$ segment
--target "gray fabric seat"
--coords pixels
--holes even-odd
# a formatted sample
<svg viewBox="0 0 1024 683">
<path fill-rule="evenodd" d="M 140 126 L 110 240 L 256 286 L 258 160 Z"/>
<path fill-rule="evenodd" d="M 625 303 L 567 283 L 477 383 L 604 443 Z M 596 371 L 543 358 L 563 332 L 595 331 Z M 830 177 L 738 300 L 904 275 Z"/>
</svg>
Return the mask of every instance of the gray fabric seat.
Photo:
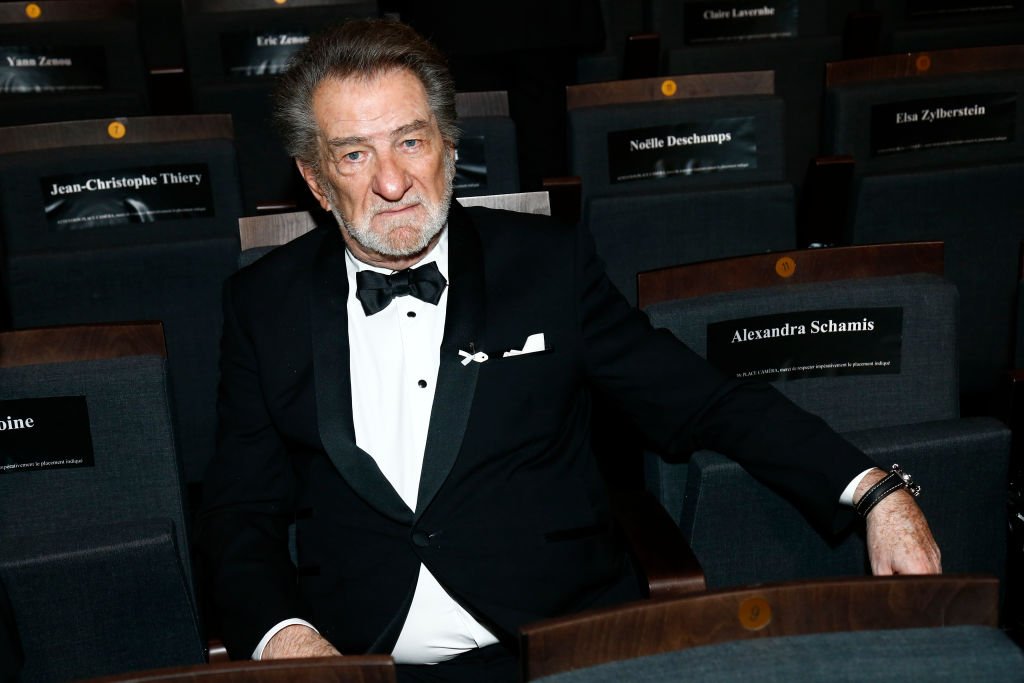
<svg viewBox="0 0 1024 683">
<path fill-rule="evenodd" d="M 454 196 L 476 196 L 518 193 L 520 189 L 516 127 L 514 121 L 508 116 L 467 116 L 459 112 L 460 140 L 457 151 Z"/>
<path fill-rule="evenodd" d="M 669 73 L 692 74 L 773 68 L 776 76 L 776 91 L 785 103 L 784 133 L 786 156 L 786 179 L 797 186 L 801 185 L 810 160 L 820 154 L 820 129 L 823 106 L 824 78 L 825 63 L 841 58 L 842 52 L 841 39 L 836 36 L 813 36 L 769 41 L 758 41 L 753 45 L 744 43 L 712 46 L 698 45 L 671 50 L 667 57 Z"/>
<path fill-rule="evenodd" d="M 822 417 L 837 431 L 955 418 L 959 416 L 956 336 L 959 299 L 956 287 L 946 279 L 929 273 L 778 286 L 716 294 L 655 304 L 645 309 L 653 325 L 668 329 L 697 353 L 707 357 L 707 325 L 720 322 L 801 311 L 885 308 L 899 308 L 902 312 L 900 373 L 808 376 L 774 381 L 777 388 L 802 407 Z"/>
<path fill-rule="evenodd" d="M 739 254 L 796 248 L 796 217 L 793 184 L 783 182 L 782 101 L 769 95 L 746 95 L 732 97 L 713 97 L 582 107 L 569 110 L 570 170 L 583 179 L 583 219 L 595 238 L 598 252 L 606 262 L 613 283 L 635 303 L 635 274 L 642 270 Z M 729 134 L 744 135 L 741 168 L 676 173 L 629 180 L 612 163 L 617 156 L 610 137 L 627 132 L 634 138 L 665 137 L 665 129 L 698 125 L 730 128 Z"/>
<path fill-rule="evenodd" d="M 108 120 L 49 124 L 44 132 L 40 126 L 0 130 L 4 149 L 25 147 L 0 156 L 0 216 L 5 244 L 6 278 L 13 328 L 133 320 L 162 320 L 171 357 L 171 393 L 187 481 L 199 481 L 214 448 L 216 383 L 221 321 L 220 297 L 223 280 L 235 270 L 239 251 L 236 222 L 242 211 L 234 142 L 205 131 L 213 122 L 230 121 L 224 117 L 157 117 L 124 120 L 127 133 L 121 142 L 107 135 Z M 86 179 L 137 181 L 141 176 L 158 179 L 155 185 L 50 196 L 54 187 L 88 186 Z M 52 133 L 56 139 L 70 134 L 77 142 L 36 147 L 38 139 Z M 161 181 L 172 174 L 201 177 L 199 185 Z"/>
<path fill-rule="evenodd" d="M 992 69 L 892 79 L 843 82 L 832 85 L 826 91 L 825 154 L 852 155 L 856 164 L 852 209 L 843 243 L 856 244 L 927 239 L 946 242 L 946 275 L 958 286 L 962 301 L 959 329 L 961 392 L 977 406 L 971 412 L 992 411 L 988 401 L 1011 363 L 1019 247 L 1024 210 L 1017 195 L 1024 179 L 1024 121 L 1012 113 L 1024 90 L 1024 69 L 995 63 L 1008 58 L 996 52 L 973 52 L 970 59 L 983 66 L 988 58 L 995 62 Z M 941 109 L 973 111 L 973 115 L 931 120 L 921 112 Z M 949 68 L 956 66 L 956 54 L 933 53 L 932 60 Z M 907 112 L 921 120 L 896 123 L 896 115 Z"/>
<path fill-rule="evenodd" d="M 203 663 L 205 655 L 191 589 L 182 570 L 174 526 L 166 518 L 89 526 L 50 533 L 3 539 L 3 550 L 0 554 L 0 575 L 8 585 L 25 655 L 25 665 L 18 680 L 23 683 L 61 681 L 149 668 Z"/>
<path fill-rule="evenodd" d="M 701 188 L 780 181 L 783 176 L 782 118 L 783 104 L 780 98 L 770 95 L 739 95 L 741 96 L 688 98 L 582 107 L 569 110 L 569 156 L 571 172 L 582 179 L 584 198 L 612 194 L 635 194 L 643 192 L 677 192 Z M 648 131 L 659 127 L 711 122 L 744 118 L 746 124 L 736 134 L 743 134 L 749 166 L 702 172 L 685 172 L 655 177 L 621 180 L 611 172 L 608 135 L 622 132 L 636 132 L 641 141 L 649 135 Z"/>
<path fill-rule="evenodd" d="M 729 256 L 795 248 L 797 239 L 794 186 L 784 181 L 783 102 L 774 95 L 746 94 L 708 97 L 691 97 L 575 107 L 568 109 L 570 171 L 582 179 L 583 204 L 582 220 L 590 231 L 611 280 L 631 304 L 636 304 L 636 274 L 645 270 Z M 595 397 L 594 444 L 607 479 L 633 486 L 640 478 L 638 440 L 602 396 Z M 663 156 L 663 148 L 633 150 L 658 139 L 669 149 L 669 136 L 687 138 L 716 130 L 731 137 L 725 153 L 703 150 L 704 142 L 685 149 L 681 157 Z M 695 91 L 729 92 L 731 88 L 711 80 Z M 644 155 L 643 162 L 632 168 L 636 152 Z M 629 82 L 624 82 L 619 94 L 629 93 Z M 606 96 L 586 99 L 604 103 Z M 728 83 L 731 75 L 724 74 L 722 84 Z M 693 167 L 719 170 L 694 171 Z M 689 92 L 685 83 L 678 91 Z"/>
<path fill-rule="evenodd" d="M 677 264 L 727 257 L 744 253 L 787 250 L 795 247 L 795 201 L 793 187 L 786 183 L 761 183 L 747 186 L 711 188 L 698 192 L 654 193 L 594 197 L 587 205 L 585 220 L 592 234 L 598 251 L 604 257 L 609 278 L 631 303 L 636 303 L 636 274 L 640 272 Z"/>
<path fill-rule="evenodd" d="M 0 126 L 23 125 L 68 119 L 143 115 L 150 111 L 146 94 L 146 70 L 142 56 L 133 4 L 112 0 L 93 0 L 86 13 L 74 5 L 46 4 L 36 16 L 30 16 L 27 4 L 3 3 L 0 7 L 0 41 L 5 53 L 3 81 L 0 89 L 3 105 L 0 109 Z M 22 59 L 27 65 L 19 67 L 10 66 L 6 59 Z M 42 61 L 43 57 L 54 61 L 48 65 Z"/>
<path fill-rule="evenodd" d="M 679 524 L 704 569 L 708 588 L 803 578 L 870 574 L 862 532 L 853 530 L 837 537 L 813 529 L 793 505 L 760 483 L 727 457 L 710 451 L 700 451 L 692 455 L 687 468 L 668 466 L 648 470 L 648 484 Z M 1005 495 L 1011 433 L 996 419 L 978 417 L 858 430 L 843 435 L 883 466 L 899 462 L 924 488 L 918 500 L 942 553 L 944 572 L 980 572 L 1006 579 Z"/>
<path fill-rule="evenodd" d="M 651 12 L 654 29 L 661 35 L 665 54 L 666 73 L 677 74 L 719 73 L 771 68 L 775 74 L 776 92 L 785 102 L 786 180 L 798 186 L 802 184 L 809 160 L 819 154 L 821 117 L 825 64 L 842 57 L 841 29 L 829 30 L 840 18 L 831 15 L 842 12 L 841 2 L 835 0 L 825 3 L 814 0 L 802 0 L 775 6 L 774 20 L 764 20 L 760 23 L 740 20 L 707 20 L 702 18 L 701 6 L 669 0 L 652 0 Z"/>
<path fill-rule="evenodd" d="M 535 679 L 549 683 L 619 683 L 623 681 L 643 681 L 649 683 L 666 683 L 684 680 L 727 682 L 756 680 L 777 683 L 796 681 L 828 681 L 869 682 L 902 678 L 917 681 L 1024 681 L 1024 653 L 999 629 L 987 626 L 957 626 L 952 627 L 846 632 L 755 639 L 714 644 L 610 663 Z"/>
<path fill-rule="evenodd" d="M 830 85 L 825 92 L 824 153 L 854 156 L 859 176 L 919 169 L 953 167 L 1018 159 L 1022 156 L 1024 124 L 1018 117 L 1007 116 L 1009 139 L 998 139 L 995 134 L 979 140 L 923 140 L 922 146 L 899 149 L 898 143 L 915 143 L 908 133 L 896 137 L 882 136 L 881 122 L 872 117 L 892 113 L 894 123 L 895 114 L 904 111 L 917 115 L 919 120 L 898 124 L 911 131 L 915 124 L 926 126 L 941 119 L 930 121 L 920 116 L 924 104 L 947 98 L 942 104 L 948 108 L 953 98 L 981 98 L 975 103 L 986 107 L 986 116 L 1007 110 L 1007 101 L 1024 91 L 1024 68 L 1006 68 L 897 78 L 837 82 Z M 974 58 L 983 63 L 984 55 L 978 53 Z M 952 58 L 939 54 L 935 60 Z M 941 142 L 959 144 L 935 144 Z"/>
<path fill-rule="evenodd" d="M 173 432 L 166 360 L 162 355 L 131 355 L 116 336 L 107 343 L 99 325 L 56 329 L 55 343 L 39 342 L 35 331 L 4 333 L 0 344 L 6 363 L 0 370 L 0 398 L 6 415 L 32 423 L 30 430 L 4 429 L 0 440 L 0 579 L 6 585 L 26 656 L 22 681 L 54 681 L 145 668 L 203 662 L 204 652 L 197 615 L 180 461 Z M 62 352 L 87 347 L 109 357 L 11 365 L 17 350 L 27 344 Z"/>
<path fill-rule="evenodd" d="M 23 664 L 24 658 L 20 640 L 7 593 L 2 581 L 0 579 L 0 682 L 7 683 L 15 680 Z"/>
<path fill-rule="evenodd" d="M 700 591 L 666 600 L 642 600 L 526 624 L 520 628 L 521 663 L 524 680 L 580 681 L 639 680 L 853 680 L 946 680 L 947 672 L 955 672 L 953 680 L 1020 680 L 1020 650 L 998 629 L 998 583 L 993 577 L 958 574 L 922 576 L 859 577 L 762 583 L 735 588 Z"/>
<path fill-rule="evenodd" d="M 1024 232 L 1024 208 L 1018 199 L 1019 188 L 1024 186 L 1024 159 L 1017 161 L 865 176 L 858 181 L 855 191 L 855 209 L 850 232 L 850 243 L 863 244 L 899 240 L 938 239 L 947 243 L 946 274 L 957 286 L 961 296 L 958 344 L 960 348 L 960 386 L 965 394 L 985 394 L 995 391 L 1013 362 L 1016 292 L 1019 270 L 1017 255 Z"/>
<path fill-rule="evenodd" d="M 735 327 L 757 327 L 756 316 L 811 313 L 825 317 L 830 311 L 853 310 L 852 318 L 880 309 L 898 309 L 902 325 L 892 331 L 898 338 L 898 373 L 792 376 L 772 382 L 799 406 L 819 415 L 883 466 L 899 462 L 925 487 L 920 501 L 942 550 L 944 570 L 983 572 L 1003 577 L 1006 552 L 1004 503 L 1010 447 L 1009 431 L 995 419 L 960 420 L 957 385 L 957 293 L 955 287 L 941 276 L 916 274 L 798 284 L 722 293 L 655 304 L 645 309 L 656 327 L 666 327 L 702 356 L 708 354 L 708 325 L 732 320 Z M 648 452 L 645 459 L 647 486 L 679 524 L 705 570 L 708 587 L 785 579 L 864 574 L 867 570 L 863 540 L 855 535 L 833 537 L 830 530 L 812 530 L 797 510 L 722 455 L 701 450 L 685 462 L 667 462 Z"/>
</svg>

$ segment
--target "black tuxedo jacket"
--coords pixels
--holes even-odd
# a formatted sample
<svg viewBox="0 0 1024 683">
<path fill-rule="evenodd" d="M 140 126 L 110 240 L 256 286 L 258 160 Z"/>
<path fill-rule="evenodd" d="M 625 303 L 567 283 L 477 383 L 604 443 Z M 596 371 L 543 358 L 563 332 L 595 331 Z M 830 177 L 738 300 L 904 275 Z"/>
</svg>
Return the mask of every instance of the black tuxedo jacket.
<svg viewBox="0 0 1024 683">
<path fill-rule="evenodd" d="M 874 463 L 768 386 L 728 381 L 666 332 L 656 330 L 609 284 L 587 233 L 538 216 L 460 207 L 454 201 L 449 220 L 449 299 L 436 388 L 416 510 L 408 509 L 369 456 L 355 445 L 351 413 L 344 248 L 338 229 L 318 229 L 276 250 L 231 278 L 226 285 L 217 453 L 208 471 L 198 537 L 223 621 L 223 638 L 233 657 L 247 657 L 267 630 L 286 617 L 305 617 L 343 652 L 390 651 L 403 623 L 422 561 L 452 596 L 501 638 L 513 638 L 520 623 L 639 596 L 624 553 L 610 532 L 608 504 L 590 446 L 590 405 L 595 391 L 605 395 L 666 453 L 684 454 L 703 446 L 732 455 L 754 474 L 794 498 L 810 517 L 826 528 L 836 522 L 839 493 L 856 474 Z M 545 352 L 501 358 L 536 332 L 545 335 Z M 288 527 L 295 522 L 298 567 L 288 558 Z M 488 353 L 490 360 L 463 365 L 459 350 Z"/>
</svg>

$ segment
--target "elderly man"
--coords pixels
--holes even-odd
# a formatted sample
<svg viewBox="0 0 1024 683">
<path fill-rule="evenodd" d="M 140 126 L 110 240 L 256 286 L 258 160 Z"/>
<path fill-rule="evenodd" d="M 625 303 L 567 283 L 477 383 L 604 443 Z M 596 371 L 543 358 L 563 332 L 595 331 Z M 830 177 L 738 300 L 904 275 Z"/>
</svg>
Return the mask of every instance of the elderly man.
<svg viewBox="0 0 1024 683">
<path fill-rule="evenodd" d="M 198 542 L 209 566 L 227 647 L 234 657 L 266 658 L 373 652 L 392 653 L 408 680 L 515 680 L 514 635 L 524 622 L 640 597 L 629 560 L 611 530 L 608 505 L 589 442 L 591 397 L 600 392 L 668 454 L 709 447 L 727 454 L 792 499 L 823 529 L 851 521 L 855 501 L 865 507 L 869 552 L 875 573 L 939 572 L 939 554 L 918 507 L 902 485 L 870 488 L 888 475 L 816 419 L 792 405 L 767 385 L 726 379 L 664 331 L 656 331 L 610 285 L 586 232 L 542 217 L 459 207 L 451 201 L 456 128 L 453 85 L 438 52 L 409 28 L 391 21 L 348 22 L 309 41 L 280 83 L 278 112 L 289 150 L 318 202 L 337 217 L 338 229 L 318 229 L 276 250 L 229 280 L 225 289 L 218 452 L 208 471 Z M 288 527 L 296 525 L 298 567 L 288 557 Z"/>
</svg>

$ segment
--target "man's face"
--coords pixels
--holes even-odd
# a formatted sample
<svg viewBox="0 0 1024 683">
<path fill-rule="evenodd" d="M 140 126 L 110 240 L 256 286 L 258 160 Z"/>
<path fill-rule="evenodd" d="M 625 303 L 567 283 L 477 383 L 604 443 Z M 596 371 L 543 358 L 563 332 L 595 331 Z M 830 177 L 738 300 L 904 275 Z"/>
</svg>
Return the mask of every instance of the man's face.
<svg viewBox="0 0 1024 683">
<path fill-rule="evenodd" d="M 326 79 L 314 93 L 313 111 L 326 143 L 319 179 L 309 168 L 299 167 L 322 207 L 335 212 L 348 245 L 361 261 L 380 262 L 419 256 L 446 224 L 454 169 L 452 147 L 443 140 L 420 81 L 408 70 L 396 70 L 371 78 Z"/>
</svg>

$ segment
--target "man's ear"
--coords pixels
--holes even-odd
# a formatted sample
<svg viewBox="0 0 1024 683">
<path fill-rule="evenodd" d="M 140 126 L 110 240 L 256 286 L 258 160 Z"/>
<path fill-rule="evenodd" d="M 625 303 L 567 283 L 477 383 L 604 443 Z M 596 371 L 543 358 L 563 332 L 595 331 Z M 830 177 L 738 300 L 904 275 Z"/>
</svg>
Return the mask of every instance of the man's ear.
<svg viewBox="0 0 1024 683">
<path fill-rule="evenodd" d="M 316 174 L 313 168 L 305 164 L 300 160 L 296 158 L 295 161 L 299 171 L 314 196 L 324 210 L 330 212 L 332 208 L 327 198 L 326 193 L 322 191 L 316 177 Z"/>
</svg>

